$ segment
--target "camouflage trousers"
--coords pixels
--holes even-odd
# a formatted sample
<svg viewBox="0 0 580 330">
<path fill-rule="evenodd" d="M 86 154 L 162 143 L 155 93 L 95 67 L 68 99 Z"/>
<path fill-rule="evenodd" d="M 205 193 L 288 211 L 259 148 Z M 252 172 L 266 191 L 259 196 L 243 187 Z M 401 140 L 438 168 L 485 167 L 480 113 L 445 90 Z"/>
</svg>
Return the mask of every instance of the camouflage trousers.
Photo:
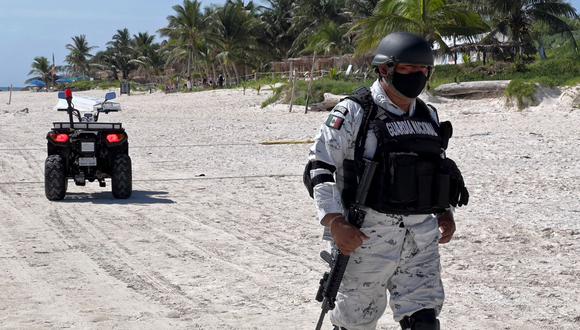
<svg viewBox="0 0 580 330">
<path fill-rule="evenodd" d="M 336 307 L 330 312 L 330 319 L 333 324 L 351 330 L 375 329 L 378 320 L 384 313 L 388 302 L 393 313 L 394 320 L 398 322 L 404 317 L 422 309 L 433 308 L 438 315 L 444 302 L 444 293 L 440 275 L 440 259 L 438 249 L 438 240 L 440 236 L 436 217 L 428 215 L 417 215 L 405 216 L 384 214 L 368 209 L 363 225 L 361 229 L 369 238 L 364 244 L 351 255 L 336 301 Z M 389 300 L 386 296 L 389 291 Z"/>
</svg>

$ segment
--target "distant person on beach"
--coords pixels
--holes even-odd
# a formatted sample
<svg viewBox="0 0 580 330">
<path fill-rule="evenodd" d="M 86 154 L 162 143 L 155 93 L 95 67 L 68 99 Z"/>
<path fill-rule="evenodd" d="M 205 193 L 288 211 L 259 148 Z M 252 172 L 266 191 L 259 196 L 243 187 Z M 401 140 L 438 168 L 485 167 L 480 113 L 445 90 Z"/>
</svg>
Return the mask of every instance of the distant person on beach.
<svg viewBox="0 0 580 330">
<path fill-rule="evenodd" d="M 218 85 L 220 88 L 223 87 L 224 83 L 224 78 L 222 74 L 219 74 L 218 79 Z"/>
<path fill-rule="evenodd" d="M 434 59 L 430 44 L 419 36 L 404 32 L 394 32 L 382 39 L 371 62 L 379 78 L 369 88 L 361 88 L 334 107 L 310 149 L 309 164 L 305 172 L 317 209 L 318 217 L 324 228 L 324 238 L 330 241 L 333 260 L 337 260 L 340 254 L 350 256 L 336 299 L 336 307 L 329 312 L 330 320 L 336 329 L 374 329 L 389 303 L 395 320 L 403 329 L 424 330 L 439 329 L 438 316 L 443 306 L 444 294 L 440 270 L 439 244 L 449 243 L 455 231 L 454 207 L 467 205 L 469 196 L 460 172 L 453 161 L 445 157 L 445 150 L 451 134 L 451 123 L 439 121 L 436 109 L 417 98 L 425 87 L 433 71 Z M 357 186 L 371 168 L 375 168 L 368 185 Z"/>
</svg>

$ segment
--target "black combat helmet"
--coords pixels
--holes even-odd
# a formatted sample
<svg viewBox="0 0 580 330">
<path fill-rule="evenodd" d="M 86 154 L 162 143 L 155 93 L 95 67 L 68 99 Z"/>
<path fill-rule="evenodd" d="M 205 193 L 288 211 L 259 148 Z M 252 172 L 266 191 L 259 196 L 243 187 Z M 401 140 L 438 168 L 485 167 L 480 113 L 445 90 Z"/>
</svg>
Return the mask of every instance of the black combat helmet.
<svg viewBox="0 0 580 330">
<path fill-rule="evenodd" d="M 383 38 L 377 48 L 376 53 L 372 61 L 372 66 L 378 66 L 382 64 L 395 64 L 399 63 L 410 64 L 423 65 L 431 67 L 434 65 L 434 59 L 433 52 L 429 43 L 421 37 L 411 33 L 405 32 L 394 32 Z"/>
</svg>

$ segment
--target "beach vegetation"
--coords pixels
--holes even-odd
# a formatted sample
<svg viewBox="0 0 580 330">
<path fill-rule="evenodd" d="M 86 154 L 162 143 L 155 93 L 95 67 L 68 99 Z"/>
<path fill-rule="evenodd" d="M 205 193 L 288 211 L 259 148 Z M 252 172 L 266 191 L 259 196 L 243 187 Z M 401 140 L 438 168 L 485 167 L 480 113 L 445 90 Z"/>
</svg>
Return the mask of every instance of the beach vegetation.
<svg viewBox="0 0 580 330">
<path fill-rule="evenodd" d="M 133 50 L 135 53 L 134 58 L 130 60 L 131 63 L 136 65 L 135 75 L 145 81 L 155 81 L 157 78 L 162 76 L 164 71 L 166 56 L 166 52 L 161 46 L 161 45 L 155 42 L 155 35 L 151 35 L 146 32 L 140 32 L 133 36 Z"/>
<path fill-rule="evenodd" d="M 384 36 L 392 32 L 399 31 L 413 32 L 423 36 L 427 41 L 438 45 L 441 52 L 450 52 L 445 37 L 459 37 L 471 41 L 479 34 L 486 32 L 489 28 L 480 15 L 470 10 L 459 1 L 442 1 L 411 0 L 393 1 L 384 0 L 378 2 L 371 16 L 360 19 L 355 23 L 351 30 L 356 36 L 357 47 L 356 54 L 362 55 L 373 51 Z"/>
<path fill-rule="evenodd" d="M 71 75 L 86 78 L 90 76 L 90 59 L 94 56 L 90 52 L 97 46 L 89 46 L 88 42 L 85 35 L 82 35 L 72 37 L 72 43 L 66 45 L 66 49 L 70 52 L 69 53 L 64 60 L 68 63 L 68 70 Z"/>
<path fill-rule="evenodd" d="M 342 0 L 300 0 L 296 2 L 291 11 L 292 15 L 290 28 L 288 32 L 293 38 L 292 46 L 289 50 L 287 55 L 292 56 L 296 56 L 310 53 L 318 48 L 333 48 L 338 52 L 331 55 L 345 54 L 343 53 L 353 46 L 352 36 L 347 34 L 342 37 L 337 33 L 346 31 L 353 20 L 348 11 L 347 4 L 348 1 Z M 325 41 L 320 39 L 328 39 Z"/>
<path fill-rule="evenodd" d="M 32 75 L 32 77 L 26 80 L 26 83 L 36 80 L 39 80 L 43 82 L 48 86 L 54 79 L 53 74 L 53 66 L 49 62 L 48 58 L 43 56 L 35 57 L 28 75 Z"/>
<path fill-rule="evenodd" d="M 134 43 L 127 27 L 119 30 L 112 36 L 112 40 L 107 43 L 108 49 L 111 53 L 112 57 L 112 64 L 116 71 L 121 73 L 121 79 L 126 80 L 128 79 L 131 72 L 136 69 L 136 65 L 132 60 L 134 56 L 134 49 L 133 47 Z"/>
<path fill-rule="evenodd" d="M 196 0 L 184 0 L 182 5 L 175 5 L 172 7 L 174 14 L 167 17 L 168 23 L 166 27 L 159 29 L 159 33 L 163 36 L 170 37 L 165 47 L 169 53 L 168 58 L 169 65 L 173 64 L 177 64 L 177 69 L 185 61 L 185 73 L 191 89 L 192 83 L 192 74 L 195 57 L 197 52 L 204 47 L 204 40 L 207 23 L 207 15 L 202 14 L 201 7 L 201 2 Z"/>
<path fill-rule="evenodd" d="M 91 45 L 85 35 L 74 36 L 66 47 L 69 52 L 66 58 L 68 74 L 94 81 L 131 81 L 141 85 L 154 85 L 166 91 L 194 91 L 218 87 L 217 80 L 221 74 L 224 78 L 223 87 L 241 87 L 261 90 L 269 84 L 263 78 L 287 81 L 295 69 L 300 90 L 305 80 L 313 77 L 315 91 L 321 87 L 338 88 L 343 81 L 355 84 L 374 76 L 370 63 L 374 49 L 385 35 L 394 31 L 407 31 L 419 34 L 431 42 L 438 58 L 449 56 L 455 64 L 437 66 L 429 87 L 434 88 L 442 83 L 481 80 L 520 79 L 537 82 L 541 80 L 556 85 L 577 83 L 579 58 L 577 41 L 580 36 L 580 21 L 574 8 L 567 3 L 557 0 L 532 1 L 468 0 L 296 0 L 271 0 L 259 1 L 228 0 L 224 4 L 205 7 L 197 0 L 184 0 L 168 9 L 167 24 L 157 29 L 161 39 L 146 32 L 131 34 L 127 28 L 119 28 L 102 50 L 92 54 L 96 46 Z M 31 74 L 42 80 L 41 67 L 36 58 Z M 53 63 L 46 83 L 54 83 L 57 69 Z M 90 87 L 95 83 L 80 82 L 78 88 Z M 354 65 L 347 76 L 346 67 L 350 64 Z M 337 84 L 325 82 L 333 79 Z"/>
<path fill-rule="evenodd" d="M 468 64 L 454 65 L 450 64 L 436 66 L 432 77 L 429 84 L 429 88 L 435 88 L 442 84 L 449 83 L 455 83 L 471 81 L 492 80 L 506 80 L 521 79 L 540 83 L 549 86 L 569 86 L 574 85 L 580 82 L 580 57 L 576 55 L 563 53 L 562 56 L 554 56 L 544 60 L 538 60 L 532 63 L 525 65 L 525 69 L 518 68 L 516 63 L 502 62 L 489 62 L 485 64 L 478 62 Z"/>
<path fill-rule="evenodd" d="M 279 86 L 271 86 L 272 91 L 272 95 L 268 97 L 265 101 L 262 102 L 261 107 L 262 108 L 264 108 L 271 104 L 278 102 L 281 98 L 285 90 L 286 85 L 281 85 Z"/>
<path fill-rule="evenodd" d="M 511 57 L 521 61 L 530 62 L 534 60 L 537 49 L 534 41 L 539 35 L 559 33 L 571 42 L 577 53 L 577 42 L 571 25 L 565 19 L 578 20 L 578 15 L 571 4 L 558 0 L 546 0 L 542 1 L 524 0 L 505 1 L 501 0 L 474 0 L 465 4 L 485 19 L 490 28 L 488 36 L 481 41 L 486 42 L 498 41 L 497 36 L 503 35 L 508 37 Z M 540 25 L 544 32 L 538 34 Z M 544 51 L 541 44 L 539 50 Z"/>
<path fill-rule="evenodd" d="M 537 90 L 537 86 L 535 83 L 523 80 L 524 79 L 515 79 L 511 80 L 505 91 L 507 97 L 507 101 L 512 103 L 515 98 L 517 105 L 518 109 L 522 109 L 529 105 L 535 104 L 537 100 L 535 99 L 535 95 Z"/>
</svg>

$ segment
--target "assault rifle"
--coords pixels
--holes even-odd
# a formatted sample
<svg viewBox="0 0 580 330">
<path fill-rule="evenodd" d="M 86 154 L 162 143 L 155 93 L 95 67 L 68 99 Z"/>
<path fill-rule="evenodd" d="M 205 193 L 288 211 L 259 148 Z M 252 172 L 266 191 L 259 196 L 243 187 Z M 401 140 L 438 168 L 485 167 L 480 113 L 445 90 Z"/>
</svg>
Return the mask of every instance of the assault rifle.
<svg viewBox="0 0 580 330">
<path fill-rule="evenodd" d="M 325 272 L 319 283 L 319 288 L 316 295 L 316 300 L 322 303 L 322 310 L 315 330 L 320 330 L 325 316 L 327 312 L 335 307 L 336 296 L 349 260 L 349 256 L 342 254 L 338 249 L 333 258 L 326 250 L 320 253 L 321 258 L 328 263 L 331 271 Z M 355 201 L 349 208 L 347 216 L 349 223 L 358 228 L 360 228 L 366 214 L 361 208 L 365 201 L 377 164 L 376 162 L 364 159 L 365 164 L 363 174 L 357 187 Z"/>
</svg>

